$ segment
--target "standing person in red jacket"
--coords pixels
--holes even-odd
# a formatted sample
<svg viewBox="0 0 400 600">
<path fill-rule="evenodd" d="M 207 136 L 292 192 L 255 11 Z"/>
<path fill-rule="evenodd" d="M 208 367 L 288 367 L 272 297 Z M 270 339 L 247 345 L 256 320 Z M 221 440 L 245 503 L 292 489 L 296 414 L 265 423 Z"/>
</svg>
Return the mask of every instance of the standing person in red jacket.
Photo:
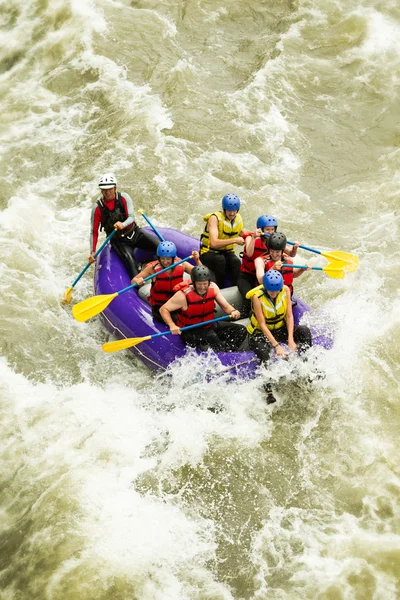
<svg viewBox="0 0 400 600">
<path fill-rule="evenodd" d="M 212 349 L 216 351 L 236 351 L 246 338 L 246 329 L 243 325 L 224 322 L 206 324 L 214 318 L 215 302 L 217 302 L 226 314 L 231 315 L 232 319 L 240 319 L 240 312 L 227 302 L 217 285 L 211 281 L 211 273 L 207 266 L 201 265 L 193 268 L 191 272 L 191 285 L 184 289 L 179 291 L 165 304 L 160 309 L 160 314 L 174 336 L 182 333 L 182 341 L 187 345 L 202 350 Z M 203 326 L 181 332 L 181 328 L 198 323 L 204 323 Z M 178 311 L 177 315 L 178 319 L 177 324 L 173 321 L 171 314 L 173 311 Z"/>
<path fill-rule="evenodd" d="M 183 283 L 183 273 L 190 273 L 194 267 L 189 262 L 185 262 L 159 275 L 152 279 L 149 298 L 148 298 L 152 308 L 153 319 L 163 322 L 159 309 L 164 304 L 175 294 L 174 287 Z M 131 282 L 141 286 L 144 282 L 145 278 L 171 266 L 175 262 L 181 261 L 177 256 L 177 250 L 175 244 L 170 241 L 163 241 L 158 245 L 157 252 L 158 260 L 148 263 L 144 269 L 137 276 L 133 278 Z M 201 264 L 199 257 L 199 252 L 193 250 L 192 255 L 197 265 Z"/>
<path fill-rule="evenodd" d="M 117 232 L 111 240 L 111 245 L 126 266 L 131 278 L 138 274 L 138 269 L 134 257 L 134 249 L 137 247 L 155 254 L 158 244 L 158 240 L 137 226 L 134 216 L 133 201 L 126 192 L 117 192 L 117 180 L 111 172 L 100 177 L 99 186 L 102 196 L 93 207 L 91 215 L 91 225 L 90 244 L 91 252 L 88 260 L 91 264 L 96 260 L 94 256 L 97 246 L 99 229 L 104 229 L 107 236 L 116 228 Z"/>
</svg>

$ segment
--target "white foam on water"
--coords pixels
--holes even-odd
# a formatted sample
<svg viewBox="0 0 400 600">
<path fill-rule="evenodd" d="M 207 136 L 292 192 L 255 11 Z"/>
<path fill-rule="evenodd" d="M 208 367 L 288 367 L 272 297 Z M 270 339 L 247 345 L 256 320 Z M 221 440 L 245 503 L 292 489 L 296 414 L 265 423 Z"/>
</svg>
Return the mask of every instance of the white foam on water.
<svg viewBox="0 0 400 600">
<path fill-rule="evenodd" d="M 359 584 L 368 582 L 372 589 L 379 590 L 379 597 L 396 598 L 396 578 L 393 571 L 385 573 L 374 568 L 370 563 L 371 553 L 388 554 L 395 558 L 398 553 L 398 536 L 367 533 L 352 515 L 346 514 L 333 517 L 329 531 L 324 531 L 323 520 L 326 516 L 324 509 L 305 515 L 301 510 L 294 508 L 287 510 L 280 508 L 271 511 L 269 523 L 260 533 L 255 544 L 257 548 L 255 559 L 259 560 L 260 555 L 268 556 L 270 565 L 263 563 L 260 578 L 260 592 L 254 597 L 261 598 L 266 594 L 280 591 L 278 587 L 267 585 L 265 576 L 270 576 L 274 581 L 274 571 L 283 567 L 287 572 L 294 592 L 301 598 L 313 597 L 316 593 L 328 594 L 340 589 L 343 594 L 351 596 L 354 583 L 359 578 Z M 292 549 L 296 542 L 304 549 L 298 558 L 293 553 Z M 317 531 L 320 523 L 321 529 Z"/>
<path fill-rule="evenodd" d="M 29 504 L 35 532 L 24 541 L 24 545 L 37 553 L 37 559 L 54 544 L 54 537 L 62 544 L 63 534 L 48 517 L 64 503 L 64 519 L 70 520 L 69 535 L 81 539 L 80 558 L 69 558 L 67 549 L 60 554 L 64 557 L 50 580 L 48 588 L 52 595 L 78 567 L 106 564 L 108 572 L 121 575 L 141 586 L 149 585 L 152 572 L 159 583 L 149 597 L 185 597 L 183 589 L 175 573 L 195 568 L 212 586 L 212 579 L 204 569 L 207 560 L 213 560 L 216 547 L 213 523 L 186 513 L 173 496 L 145 494 L 135 490 L 134 480 L 157 465 L 157 454 L 151 458 L 148 449 L 155 440 L 159 445 L 166 438 L 173 449 L 165 459 L 170 469 L 186 463 L 188 459 L 184 452 L 190 452 L 193 464 L 201 459 L 208 446 L 204 439 L 221 429 L 221 425 L 210 412 L 196 422 L 191 411 L 172 414 L 150 410 L 148 400 L 143 406 L 143 394 L 122 385 L 109 386 L 103 389 L 88 383 L 58 389 L 52 384 L 34 384 L 17 374 L 1 360 L 3 406 L 2 411 L 3 433 L 9 441 L 3 449 L 4 464 L 3 475 L 9 482 L 2 515 L 1 530 L 12 529 Z M 27 493 L 19 498 L 12 495 L 18 489 L 25 489 Z M 12 474 L 17 467 L 19 476 L 13 481 Z M 188 437 L 190 423 L 193 436 Z M 213 424 L 203 426 L 206 419 Z"/>
</svg>

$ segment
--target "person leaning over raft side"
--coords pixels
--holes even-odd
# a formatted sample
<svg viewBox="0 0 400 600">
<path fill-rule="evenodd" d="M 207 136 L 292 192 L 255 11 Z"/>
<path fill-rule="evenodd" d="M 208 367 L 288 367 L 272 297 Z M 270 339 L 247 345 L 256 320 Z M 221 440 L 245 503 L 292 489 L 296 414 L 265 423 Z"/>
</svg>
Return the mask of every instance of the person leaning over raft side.
<svg viewBox="0 0 400 600">
<path fill-rule="evenodd" d="M 132 198 L 125 192 L 117 192 L 117 180 L 111 172 L 100 177 L 99 186 L 102 196 L 92 208 L 91 219 L 91 228 L 90 243 L 91 253 L 88 260 L 91 264 L 96 260 L 94 256 L 97 245 L 99 228 L 105 230 L 107 237 L 116 227 L 118 231 L 111 240 L 111 245 L 127 267 L 131 279 L 139 273 L 134 257 L 134 249 L 137 247 L 155 254 L 158 243 L 157 239 L 137 226 L 135 222 Z"/>
<path fill-rule="evenodd" d="M 219 304 L 223 311 L 234 319 L 240 318 L 240 312 L 230 305 L 222 295 L 217 285 L 210 281 L 211 274 L 209 269 L 204 265 L 194 267 L 190 274 L 192 283 L 186 289 L 176 292 L 174 296 L 160 308 L 160 313 L 172 334 L 181 334 L 182 341 L 189 346 L 206 351 L 209 347 L 215 351 L 236 351 L 246 338 L 246 329 L 243 325 L 228 323 L 224 321 L 207 325 L 206 321 L 214 319 L 215 301 Z M 180 328 L 203 322 L 205 323 L 203 327 L 181 332 Z M 179 311 L 177 325 L 172 319 L 171 314 L 174 311 Z"/>
<path fill-rule="evenodd" d="M 294 269 L 290 267 L 282 267 L 282 264 L 293 264 L 293 261 L 284 253 L 287 243 L 287 237 L 282 233 L 276 232 L 271 234 L 268 241 L 269 253 L 260 257 L 256 258 L 254 262 L 256 271 L 256 277 L 259 284 L 262 283 L 264 274 L 269 270 L 273 269 L 281 272 L 285 285 L 289 287 L 291 294 L 293 294 L 293 279 L 298 277 L 307 270 L 311 268 L 308 264 L 308 269 Z"/>
<path fill-rule="evenodd" d="M 290 350 L 298 349 L 299 353 L 303 353 L 312 346 L 311 330 L 304 325 L 294 326 L 290 289 L 284 284 L 282 274 L 275 270 L 270 270 L 263 277 L 263 287 L 254 291 L 252 295 L 252 312 L 247 330 L 249 334 L 249 346 L 254 352 L 260 361 L 265 364 L 269 361 L 272 351 L 280 358 L 288 358 L 280 343 L 287 343 Z M 272 391 L 271 383 L 266 383 L 264 388 L 268 405 L 276 401 Z"/>
<path fill-rule="evenodd" d="M 232 285 L 236 285 L 238 279 L 240 268 L 240 259 L 235 255 L 234 248 L 235 244 L 241 246 L 245 244 L 242 234 L 246 233 L 243 227 L 243 222 L 242 218 L 239 214 L 240 204 L 240 200 L 238 196 L 234 194 L 227 194 L 222 199 L 222 211 L 217 211 L 203 216 L 206 223 L 205 229 L 201 236 L 200 241 L 201 245 L 200 250 L 201 260 L 204 265 L 208 266 L 212 273 L 212 280 L 216 282 L 218 286 L 222 288 L 224 284 L 225 276 L 229 275 Z"/>
<path fill-rule="evenodd" d="M 160 315 L 160 307 L 171 298 L 174 294 L 173 288 L 183 282 L 183 276 L 184 272 L 190 274 L 194 267 L 189 262 L 185 262 L 157 276 L 151 281 L 151 285 L 149 299 L 152 309 L 153 319 L 164 322 Z M 177 256 L 177 250 L 175 244 L 170 241 L 162 241 L 157 248 L 157 254 L 158 260 L 148 263 L 144 269 L 137 276 L 132 279 L 131 283 L 135 283 L 139 286 L 143 284 L 146 277 L 155 274 L 159 271 L 170 266 L 175 262 L 181 261 Z M 199 253 L 193 250 L 192 255 L 197 265 L 200 265 Z"/>
</svg>

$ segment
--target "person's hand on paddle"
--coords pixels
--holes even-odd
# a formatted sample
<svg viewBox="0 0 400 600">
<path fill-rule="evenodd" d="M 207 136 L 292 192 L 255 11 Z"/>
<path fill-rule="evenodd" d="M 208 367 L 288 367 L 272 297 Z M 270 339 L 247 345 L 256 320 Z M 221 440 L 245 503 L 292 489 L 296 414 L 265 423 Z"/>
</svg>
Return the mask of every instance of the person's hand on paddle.
<svg viewBox="0 0 400 600">
<path fill-rule="evenodd" d="M 305 263 L 305 265 L 296 271 L 300 273 L 312 270 L 312 265 L 308 264 L 310 263 Z"/>
<path fill-rule="evenodd" d="M 88 261 L 91 265 L 92 264 L 95 262 L 96 262 L 96 258 L 94 256 L 95 252 L 92 252 L 89 256 Z"/>
<path fill-rule="evenodd" d="M 138 275 L 131 279 L 131 284 L 137 284 L 135 285 L 140 286 L 144 284 L 144 278 L 139 275 Z"/>
<path fill-rule="evenodd" d="M 230 316 L 232 320 L 236 320 L 240 318 L 241 314 L 239 310 L 235 309 L 230 313 Z"/>
<path fill-rule="evenodd" d="M 170 331 L 172 335 L 180 335 L 181 333 L 181 331 L 179 327 L 174 323 L 170 326 Z"/>
<path fill-rule="evenodd" d="M 125 227 L 122 222 L 118 221 L 114 224 L 114 228 L 118 229 L 119 230 L 123 230 Z"/>
<path fill-rule="evenodd" d="M 281 260 L 279 260 L 275 262 L 272 268 L 274 270 L 276 270 L 281 271 L 283 263 Z"/>
<path fill-rule="evenodd" d="M 236 237 L 238 238 L 234 238 L 234 243 L 240 246 L 244 246 L 245 242 L 244 238 L 240 236 Z"/>
<path fill-rule="evenodd" d="M 192 257 L 195 261 L 196 265 L 199 266 L 202 264 L 200 260 L 200 255 L 198 251 L 193 250 L 192 253 Z"/>
<path fill-rule="evenodd" d="M 297 249 L 299 248 L 300 244 L 300 243 L 296 241 L 293 245 L 293 246 L 289 255 L 292 257 L 295 257 L 297 253 Z"/>
</svg>

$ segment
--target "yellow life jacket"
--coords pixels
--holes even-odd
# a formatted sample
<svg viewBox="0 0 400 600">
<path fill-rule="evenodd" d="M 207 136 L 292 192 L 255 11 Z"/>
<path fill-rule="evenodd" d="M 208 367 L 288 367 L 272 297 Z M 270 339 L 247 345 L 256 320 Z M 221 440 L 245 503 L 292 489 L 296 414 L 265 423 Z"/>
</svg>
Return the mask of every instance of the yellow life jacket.
<svg viewBox="0 0 400 600">
<path fill-rule="evenodd" d="M 243 229 L 243 221 L 241 216 L 237 214 L 232 222 L 228 219 L 223 212 L 218 211 L 213 213 L 210 213 L 204 216 L 204 220 L 206 221 L 206 225 L 200 239 L 201 245 L 200 254 L 203 254 L 207 252 L 216 252 L 220 253 L 229 252 L 234 252 L 234 243 L 218 250 L 210 248 L 210 237 L 207 228 L 208 219 L 214 214 L 218 220 L 218 239 L 229 239 L 234 237 L 238 237 Z"/>
<path fill-rule="evenodd" d="M 285 323 L 285 317 L 287 312 L 288 298 L 285 285 L 277 296 L 274 303 L 267 294 L 264 289 L 257 290 L 254 295 L 258 297 L 260 301 L 266 325 L 270 331 L 280 329 Z M 247 327 L 247 329 L 250 334 L 256 333 L 261 333 L 261 328 L 253 310 L 250 319 L 250 323 Z"/>
</svg>

